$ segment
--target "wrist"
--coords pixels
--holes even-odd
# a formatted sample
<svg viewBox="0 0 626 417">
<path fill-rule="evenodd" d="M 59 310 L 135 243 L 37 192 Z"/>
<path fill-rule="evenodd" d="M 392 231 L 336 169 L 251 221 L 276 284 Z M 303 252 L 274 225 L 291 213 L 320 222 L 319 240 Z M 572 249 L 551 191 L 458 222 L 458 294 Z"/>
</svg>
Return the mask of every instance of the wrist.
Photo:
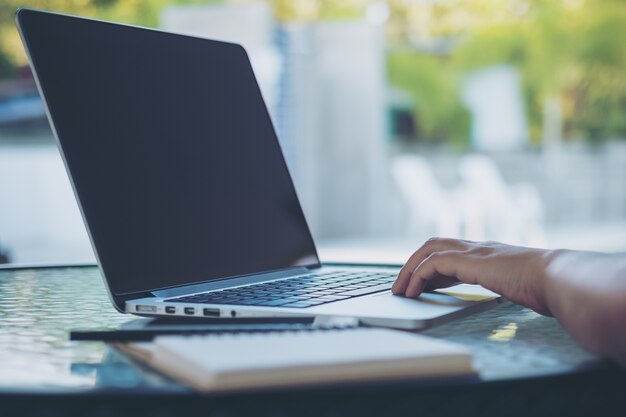
<svg viewBox="0 0 626 417">
<path fill-rule="evenodd" d="M 555 287 L 554 276 L 552 269 L 557 259 L 563 256 L 563 254 L 568 251 L 561 249 L 557 249 L 555 250 L 544 250 L 540 257 L 537 278 L 537 285 L 538 303 L 542 306 L 542 310 L 548 315 L 553 315 L 553 306 L 554 308 L 553 296 Z"/>
</svg>

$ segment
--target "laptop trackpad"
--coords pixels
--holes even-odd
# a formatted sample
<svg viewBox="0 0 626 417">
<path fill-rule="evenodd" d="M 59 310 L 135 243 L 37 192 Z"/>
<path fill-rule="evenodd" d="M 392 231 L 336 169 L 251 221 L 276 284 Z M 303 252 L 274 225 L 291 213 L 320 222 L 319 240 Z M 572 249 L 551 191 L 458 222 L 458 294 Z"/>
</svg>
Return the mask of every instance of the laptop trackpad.
<svg viewBox="0 0 626 417">
<path fill-rule="evenodd" d="M 427 320 L 453 313 L 462 309 L 471 307 L 484 302 L 462 300 L 452 296 L 433 293 L 425 293 L 415 299 L 394 295 L 389 291 L 371 295 L 372 296 L 361 297 L 337 303 L 331 303 L 312 309 L 314 313 L 344 315 L 358 317 L 387 318 L 392 319 Z"/>
</svg>

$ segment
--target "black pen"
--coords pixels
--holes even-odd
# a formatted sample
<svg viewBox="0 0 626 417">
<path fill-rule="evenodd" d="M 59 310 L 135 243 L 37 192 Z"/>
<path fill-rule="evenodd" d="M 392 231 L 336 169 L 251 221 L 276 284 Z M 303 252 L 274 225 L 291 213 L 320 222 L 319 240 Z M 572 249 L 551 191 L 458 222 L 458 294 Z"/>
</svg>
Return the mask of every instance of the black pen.
<svg viewBox="0 0 626 417">
<path fill-rule="evenodd" d="M 295 323 L 295 324 L 276 323 L 272 324 L 240 324 L 230 325 L 226 324 L 206 325 L 188 325 L 160 326 L 156 328 L 130 329 L 104 330 L 74 330 L 70 331 L 70 341 L 98 341 L 110 343 L 121 342 L 131 342 L 152 341 L 156 336 L 171 335 L 196 335 L 218 333 L 238 333 L 286 331 L 315 330 L 313 329 L 328 329 L 328 327 L 321 327 L 310 324 Z"/>
</svg>

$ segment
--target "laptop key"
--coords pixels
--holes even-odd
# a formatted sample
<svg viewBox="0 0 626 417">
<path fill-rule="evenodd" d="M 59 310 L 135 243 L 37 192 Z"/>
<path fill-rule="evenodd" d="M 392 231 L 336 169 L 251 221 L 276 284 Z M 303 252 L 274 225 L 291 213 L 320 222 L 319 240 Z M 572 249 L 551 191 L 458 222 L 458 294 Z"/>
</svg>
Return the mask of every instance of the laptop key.
<svg viewBox="0 0 626 417">
<path fill-rule="evenodd" d="M 300 302 L 308 305 L 309 306 L 314 306 L 328 303 L 329 301 L 318 300 L 314 298 L 314 299 L 300 301 Z"/>
<path fill-rule="evenodd" d="M 337 301 L 340 301 L 336 299 L 329 299 L 325 297 L 316 297 L 318 298 L 314 298 L 307 300 L 302 300 L 305 302 L 325 303 L 329 303 Z"/>
<path fill-rule="evenodd" d="M 324 295 L 326 296 L 317 297 L 312 299 L 313 300 L 321 300 L 330 302 L 333 301 L 338 301 L 348 299 L 352 297 L 348 296 L 328 295 Z"/>
<path fill-rule="evenodd" d="M 320 297 L 322 296 L 334 294 L 334 292 L 324 291 L 314 291 L 306 294 L 307 296 L 314 297 Z"/>
<path fill-rule="evenodd" d="M 282 298 L 288 298 L 295 297 L 300 295 L 302 295 L 298 293 L 294 293 L 289 291 L 290 292 L 285 292 L 278 294 L 274 295 L 276 296 L 280 296 Z"/>
<path fill-rule="evenodd" d="M 311 305 L 306 303 L 300 302 L 294 302 L 296 303 L 291 303 L 283 305 L 280 307 L 298 308 L 303 308 L 310 307 Z"/>
<path fill-rule="evenodd" d="M 284 298 L 282 299 L 275 300 L 269 301 L 267 301 L 260 303 L 254 305 L 265 306 L 281 306 L 285 304 L 302 301 L 297 299 L 291 298 Z"/>
<path fill-rule="evenodd" d="M 347 291 L 346 289 L 338 288 L 337 289 L 327 290 L 316 292 L 316 294 L 325 295 L 336 295 L 341 293 Z"/>
<path fill-rule="evenodd" d="M 390 282 L 385 284 L 381 284 L 374 286 L 365 288 L 346 291 L 338 292 L 337 295 L 348 296 L 359 296 L 377 292 L 385 291 L 390 289 L 392 285 Z"/>
<path fill-rule="evenodd" d="M 239 302 L 244 300 L 241 298 L 235 298 L 231 299 L 221 299 L 211 300 L 207 300 L 206 303 L 211 304 L 239 304 Z"/>
<path fill-rule="evenodd" d="M 310 295 L 304 295 L 298 294 L 300 295 L 295 295 L 288 298 L 291 298 L 299 300 L 308 300 L 314 298 L 318 298 Z"/>
<path fill-rule="evenodd" d="M 245 300 L 241 300 L 233 304 L 240 305 L 258 305 L 265 302 L 270 302 L 270 300 L 266 299 L 249 299 Z"/>
<path fill-rule="evenodd" d="M 348 285 L 346 286 L 336 287 L 337 289 L 354 290 L 368 287 L 370 285 Z"/>
</svg>

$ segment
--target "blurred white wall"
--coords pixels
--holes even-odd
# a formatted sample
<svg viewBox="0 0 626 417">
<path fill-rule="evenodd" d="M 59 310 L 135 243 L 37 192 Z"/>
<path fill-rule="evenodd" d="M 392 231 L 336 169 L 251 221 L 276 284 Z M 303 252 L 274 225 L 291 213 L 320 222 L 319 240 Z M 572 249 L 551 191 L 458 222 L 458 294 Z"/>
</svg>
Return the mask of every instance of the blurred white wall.
<svg viewBox="0 0 626 417">
<path fill-rule="evenodd" d="M 38 262 L 62 262 L 93 261 L 94 257 L 83 222 L 58 150 L 53 143 L 41 145 L 0 145 L 0 245 L 9 252 L 12 261 L 17 263 Z"/>
<path fill-rule="evenodd" d="M 461 96 L 472 114 L 471 131 L 471 139 L 473 147 L 480 151 L 494 151 L 522 149 L 528 142 L 528 132 L 521 88 L 521 82 L 519 74 L 515 68 L 506 66 L 494 66 L 472 72 L 466 79 L 461 91 Z"/>
<path fill-rule="evenodd" d="M 283 45 L 285 65 L 285 75 L 281 116 L 285 123 L 283 140 L 295 149 L 294 177 L 299 194 L 314 235 L 322 239 L 383 233 L 389 224 L 389 208 L 394 194 L 387 162 L 387 148 L 385 119 L 386 103 L 385 45 L 383 27 L 364 21 L 293 23 L 283 27 Z"/>
</svg>

